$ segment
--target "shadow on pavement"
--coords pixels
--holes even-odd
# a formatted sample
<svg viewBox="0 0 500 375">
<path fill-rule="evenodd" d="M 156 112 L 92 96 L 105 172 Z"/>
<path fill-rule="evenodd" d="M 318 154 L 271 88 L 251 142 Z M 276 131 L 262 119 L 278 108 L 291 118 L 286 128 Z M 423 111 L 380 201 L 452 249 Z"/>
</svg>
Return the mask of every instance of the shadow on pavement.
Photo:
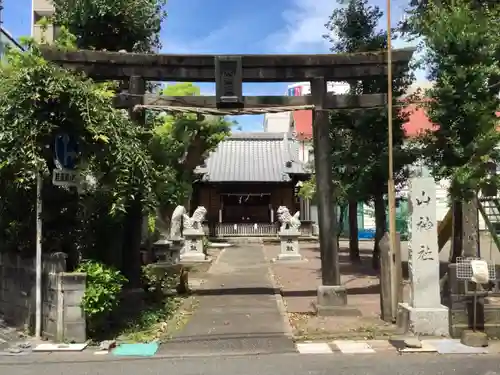
<svg viewBox="0 0 500 375">
<path fill-rule="evenodd" d="M 279 289 L 275 288 L 259 287 L 252 287 L 230 288 L 226 288 L 222 287 L 215 289 L 205 289 L 193 290 L 191 294 L 199 296 L 212 296 L 235 295 L 270 295 L 279 294 Z"/>
<path fill-rule="evenodd" d="M 189 336 L 183 336 L 171 338 L 165 342 L 172 343 L 182 343 L 186 342 L 207 341 L 218 341 L 222 339 L 227 340 L 257 339 L 283 338 L 283 332 L 255 333 L 241 333 L 232 333 L 214 334 L 210 334 L 206 335 L 200 334 Z"/>
</svg>

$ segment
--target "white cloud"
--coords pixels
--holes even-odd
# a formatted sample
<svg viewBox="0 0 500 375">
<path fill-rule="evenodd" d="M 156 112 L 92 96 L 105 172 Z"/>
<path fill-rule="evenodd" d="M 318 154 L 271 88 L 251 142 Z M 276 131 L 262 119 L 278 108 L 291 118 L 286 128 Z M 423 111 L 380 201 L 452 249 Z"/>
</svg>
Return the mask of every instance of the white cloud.
<svg viewBox="0 0 500 375">
<path fill-rule="evenodd" d="M 297 53 L 312 52 L 325 52 L 328 48 L 328 44 L 322 37 L 325 31 L 325 25 L 333 9 L 332 6 L 335 2 L 331 0 L 292 0 L 292 7 L 283 11 L 282 16 L 285 26 L 280 30 L 268 37 L 266 41 L 268 48 L 274 50 L 273 52 Z"/>
<path fill-rule="evenodd" d="M 325 25 L 333 11 L 338 6 L 334 0 L 291 0 L 291 7 L 282 12 L 282 16 L 285 26 L 268 37 L 266 41 L 269 52 L 282 53 L 328 53 L 329 43 L 323 39 L 322 35 L 326 33 Z M 401 20 L 404 15 L 404 8 L 407 2 L 396 2 L 392 6 L 392 23 L 394 27 Z M 385 0 L 374 0 L 370 5 L 377 5 L 385 12 Z M 394 42 L 394 47 L 400 48 L 410 45 L 401 39 Z M 384 15 L 380 21 L 380 27 L 386 30 L 386 19 Z"/>
</svg>

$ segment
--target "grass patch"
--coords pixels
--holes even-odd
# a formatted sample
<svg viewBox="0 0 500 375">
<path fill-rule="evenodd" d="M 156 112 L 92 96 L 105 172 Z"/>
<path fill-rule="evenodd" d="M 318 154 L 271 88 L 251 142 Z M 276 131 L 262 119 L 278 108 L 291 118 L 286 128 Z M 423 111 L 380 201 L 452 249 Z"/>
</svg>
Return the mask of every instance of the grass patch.
<svg viewBox="0 0 500 375">
<path fill-rule="evenodd" d="M 177 314 L 173 315 L 169 320 L 165 322 L 164 330 L 161 335 L 160 340 L 162 342 L 168 341 L 175 333 L 183 329 L 199 305 L 199 301 L 193 295 L 185 299 L 181 307 L 179 307 Z"/>
<path fill-rule="evenodd" d="M 145 343 L 160 339 L 167 330 L 169 320 L 173 319 L 177 314 L 183 302 L 186 298 L 181 296 L 171 296 L 165 298 L 165 300 L 152 306 L 149 306 L 139 314 L 137 318 L 128 323 L 125 329 L 121 332 L 117 338 L 118 341 L 123 342 Z"/>
</svg>

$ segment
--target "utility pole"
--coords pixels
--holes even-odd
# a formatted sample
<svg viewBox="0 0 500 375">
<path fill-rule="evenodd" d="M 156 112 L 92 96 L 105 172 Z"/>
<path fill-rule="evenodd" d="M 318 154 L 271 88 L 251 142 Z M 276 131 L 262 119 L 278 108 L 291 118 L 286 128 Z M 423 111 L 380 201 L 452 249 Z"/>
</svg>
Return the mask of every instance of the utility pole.
<svg viewBox="0 0 500 375">
<path fill-rule="evenodd" d="M 394 176 L 393 135 L 393 79 L 392 56 L 392 42 L 391 7 L 391 0 L 387 0 L 387 86 L 388 90 L 387 95 L 388 135 L 388 200 L 389 222 L 389 252 L 390 281 L 391 309 L 393 321 L 396 317 L 398 303 L 401 296 L 399 275 L 401 275 L 401 250 L 397 243 L 396 222 L 396 196 Z"/>
</svg>

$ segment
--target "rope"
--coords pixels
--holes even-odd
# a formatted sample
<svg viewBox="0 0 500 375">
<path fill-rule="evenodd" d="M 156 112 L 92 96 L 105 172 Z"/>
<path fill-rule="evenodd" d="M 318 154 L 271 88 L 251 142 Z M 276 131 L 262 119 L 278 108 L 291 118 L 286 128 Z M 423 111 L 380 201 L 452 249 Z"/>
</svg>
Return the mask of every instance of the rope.
<svg viewBox="0 0 500 375">
<path fill-rule="evenodd" d="M 315 108 L 314 105 L 294 106 L 267 107 L 259 108 L 224 109 L 196 107 L 167 106 L 153 105 L 136 105 L 133 110 L 146 109 L 178 113 L 195 113 L 219 116 L 230 115 L 259 115 L 267 113 L 277 113 L 301 110 L 311 110 Z"/>
</svg>

